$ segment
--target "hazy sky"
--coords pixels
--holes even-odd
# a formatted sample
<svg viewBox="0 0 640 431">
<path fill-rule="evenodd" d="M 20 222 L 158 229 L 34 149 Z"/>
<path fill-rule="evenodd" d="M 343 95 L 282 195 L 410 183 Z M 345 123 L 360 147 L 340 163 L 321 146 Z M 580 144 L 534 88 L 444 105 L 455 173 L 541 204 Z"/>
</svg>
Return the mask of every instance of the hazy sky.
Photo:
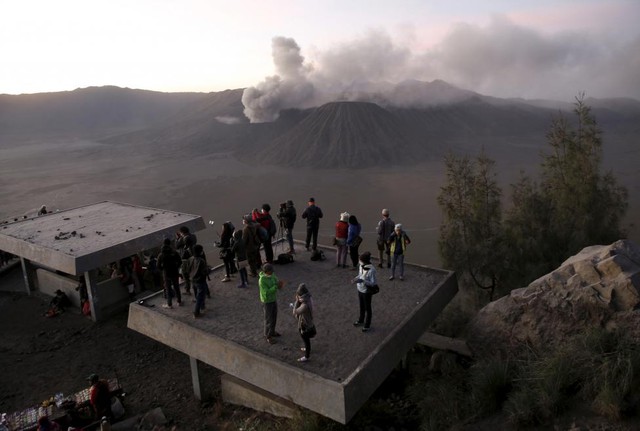
<svg viewBox="0 0 640 431">
<path fill-rule="evenodd" d="M 338 89 L 356 82 L 442 79 L 463 88 L 498 97 L 538 97 L 570 100 L 580 91 L 594 97 L 619 96 L 640 97 L 640 0 L 495 0 L 313 0 L 0 0 L 0 93 L 14 94 L 69 90 L 81 87 L 107 85 L 163 91 L 211 91 L 256 86 L 284 73 L 293 73 Z M 289 64 L 277 63 L 276 55 L 286 56 Z"/>
</svg>

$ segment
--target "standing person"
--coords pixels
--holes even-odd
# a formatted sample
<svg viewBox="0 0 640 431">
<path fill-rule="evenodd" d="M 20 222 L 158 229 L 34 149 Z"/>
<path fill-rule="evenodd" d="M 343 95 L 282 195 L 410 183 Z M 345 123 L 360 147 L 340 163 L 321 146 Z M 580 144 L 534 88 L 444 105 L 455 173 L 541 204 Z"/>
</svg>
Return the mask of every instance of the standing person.
<svg viewBox="0 0 640 431">
<path fill-rule="evenodd" d="M 258 270 L 260 267 L 260 241 L 257 235 L 256 227 L 252 223 L 250 214 L 243 217 L 243 223 L 242 238 L 245 246 L 251 277 L 258 277 Z"/>
<path fill-rule="evenodd" d="M 364 324 L 361 332 L 368 332 L 370 328 L 372 317 L 372 309 L 371 304 L 372 294 L 369 290 L 369 288 L 377 284 L 377 280 L 375 267 L 371 263 L 371 252 L 364 252 L 359 258 L 359 273 L 352 281 L 352 283 L 356 283 L 357 287 L 359 302 L 359 318 L 353 323 L 356 327 Z"/>
<path fill-rule="evenodd" d="M 158 255 L 157 264 L 158 269 L 161 273 L 163 278 L 163 285 L 167 302 L 167 303 L 162 306 L 165 308 L 172 308 L 172 300 L 175 296 L 178 306 L 182 306 L 182 301 L 179 283 L 179 277 L 182 260 L 180 255 L 172 248 L 170 239 L 166 238 L 163 243 L 160 254 Z"/>
<path fill-rule="evenodd" d="M 181 226 L 176 234 L 176 249 L 180 254 L 182 261 L 181 271 L 185 286 L 185 293 L 190 296 L 191 292 L 191 283 L 189 279 L 189 259 L 194 255 L 194 248 L 197 243 L 197 238 L 195 234 L 191 234 L 187 226 Z"/>
<path fill-rule="evenodd" d="M 194 317 L 199 318 L 205 310 L 205 299 L 208 291 L 207 278 L 209 270 L 205 259 L 202 245 L 196 244 L 194 247 L 194 255 L 188 260 L 188 276 L 193 286 L 196 299 L 194 311 Z"/>
<path fill-rule="evenodd" d="M 299 362 L 307 362 L 309 359 L 311 351 L 311 346 L 310 339 L 315 336 L 316 331 L 313 319 L 313 303 L 311 295 L 306 286 L 305 283 L 301 283 L 298 287 L 296 292 L 295 301 L 293 308 L 293 315 L 298 319 L 298 330 L 304 343 L 304 347 L 300 349 L 304 351 L 304 356 L 298 359 Z"/>
<path fill-rule="evenodd" d="M 225 277 L 220 281 L 227 282 L 231 281 L 231 274 L 235 272 L 233 271 L 234 259 L 234 255 L 231 249 L 231 242 L 233 237 L 234 225 L 228 221 L 223 224 L 221 233 L 219 246 L 220 248 L 220 257 L 223 261 L 225 269 Z"/>
<path fill-rule="evenodd" d="M 252 219 L 263 227 L 267 233 L 267 238 L 263 241 L 263 245 L 265 254 L 265 260 L 269 263 L 273 263 L 273 256 L 272 239 L 277 232 L 277 227 L 272 217 L 269 212 L 271 208 L 270 205 L 265 203 L 262 206 L 260 211 L 254 210 L 252 213 Z"/>
<path fill-rule="evenodd" d="M 135 287 L 138 292 L 145 290 L 144 279 L 144 269 L 139 254 L 135 254 L 131 256 L 132 262 L 132 269 L 133 279 Z"/>
<path fill-rule="evenodd" d="M 289 246 L 287 253 L 291 254 L 295 254 L 294 244 L 293 239 L 293 230 L 295 222 L 296 222 L 297 214 L 292 200 L 288 200 L 284 205 L 281 204 L 280 210 L 277 216 L 285 230 L 285 236 Z"/>
<path fill-rule="evenodd" d="M 240 275 L 241 280 L 241 284 L 237 285 L 238 288 L 243 288 L 247 287 L 248 283 L 247 266 L 247 255 L 245 246 L 243 238 L 243 232 L 239 230 L 235 230 L 233 234 L 233 240 L 231 250 L 234 256 L 235 256 L 237 268 Z"/>
<path fill-rule="evenodd" d="M 349 225 L 348 223 L 349 215 L 346 211 L 340 214 L 340 218 L 338 222 L 336 222 L 335 229 L 336 260 L 336 267 L 341 267 L 346 268 L 346 261 L 348 249 L 347 242 L 348 233 Z"/>
<path fill-rule="evenodd" d="M 347 243 L 352 263 L 354 269 L 357 269 L 359 258 L 359 248 L 361 241 L 360 232 L 361 234 L 361 226 L 357 219 L 355 215 L 350 215 L 348 221 L 348 232 Z"/>
<path fill-rule="evenodd" d="M 275 344 L 273 337 L 278 337 L 281 335 L 276 331 L 277 315 L 277 291 L 284 286 L 283 281 L 278 280 L 277 276 L 273 273 L 273 265 L 267 262 L 259 276 L 259 290 L 260 300 L 263 304 L 264 316 L 264 333 L 266 340 L 269 344 Z"/>
<path fill-rule="evenodd" d="M 319 224 L 320 220 L 323 216 L 322 210 L 317 206 L 315 204 L 315 199 L 311 197 L 308 202 L 308 206 L 303 213 L 301 217 L 307 220 L 307 232 L 305 245 L 308 252 L 310 249 L 311 240 L 313 240 L 312 250 L 317 250 L 317 241 L 319 228 Z"/>
<path fill-rule="evenodd" d="M 390 213 L 388 209 L 382 209 L 382 219 L 378 223 L 376 231 L 378 236 L 377 241 L 377 246 L 379 253 L 379 262 L 378 267 L 382 268 L 384 261 L 383 257 L 386 251 L 387 259 L 387 267 L 391 268 L 390 248 L 389 237 L 393 232 L 395 223 L 390 218 Z"/>
<path fill-rule="evenodd" d="M 403 230 L 401 224 L 396 224 L 394 228 L 394 232 L 390 235 L 389 240 L 392 259 L 392 273 L 388 280 L 394 280 L 396 269 L 397 266 L 399 269 L 399 279 L 403 281 L 404 271 L 404 258 L 407 245 L 411 243 L 410 239 Z"/>
<path fill-rule="evenodd" d="M 89 400 L 93 410 L 94 418 L 99 419 L 106 416 L 110 421 L 114 418 L 111 409 L 111 397 L 108 382 L 101 380 L 97 374 L 92 374 L 86 379 L 90 381 L 91 385 L 89 392 Z"/>
</svg>

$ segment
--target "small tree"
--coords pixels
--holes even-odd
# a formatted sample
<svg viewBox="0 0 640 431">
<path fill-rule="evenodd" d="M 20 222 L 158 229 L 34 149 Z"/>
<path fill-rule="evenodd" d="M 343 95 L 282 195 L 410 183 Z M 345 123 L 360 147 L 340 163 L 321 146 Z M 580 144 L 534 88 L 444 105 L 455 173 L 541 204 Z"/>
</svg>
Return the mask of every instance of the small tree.
<svg viewBox="0 0 640 431">
<path fill-rule="evenodd" d="M 446 181 L 438 197 L 438 202 L 443 212 L 443 222 L 440 227 L 439 251 L 444 265 L 457 271 L 459 279 L 463 280 L 467 277 L 475 286 L 489 292 L 489 300 L 492 300 L 499 281 L 502 268 L 503 254 L 501 216 L 501 190 L 498 186 L 493 171 L 494 162 L 482 154 L 473 162 L 467 157 L 459 158 L 451 154 L 445 158 L 446 170 Z"/>
<path fill-rule="evenodd" d="M 508 211 L 506 219 L 513 268 L 529 281 L 557 267 L 567 258 L 588 245 L 612 243 L 623 235 L 620 224 L 627 207 L 627 190 L 617 183 L 611 171 L 601 175 L 602 134 L 590 109 L 581 96 L 576 99 L 575 107 L 576 123 L 573 127 L 563 115 L 553 120 L 551 129 L 547 136 L 551 152 L 543 154 L 541 178 L 539 185 L 525 176 L 513 188 L 513 207 Z"/>
</svg>

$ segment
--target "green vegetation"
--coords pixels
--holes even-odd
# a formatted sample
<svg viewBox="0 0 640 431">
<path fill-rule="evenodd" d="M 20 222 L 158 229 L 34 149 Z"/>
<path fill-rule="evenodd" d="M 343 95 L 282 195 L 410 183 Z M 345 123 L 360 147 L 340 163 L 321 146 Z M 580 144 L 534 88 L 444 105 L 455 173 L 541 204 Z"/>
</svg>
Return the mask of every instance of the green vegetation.
<svg viewBox="0 0 640 431">
<path fill-rule="evenodd" d="M 440 377 L 432 374 L 413 383 L 408 392 L 420 410 L 422 419 L 421 427 L 425 430 L 440 430 L 477 422 L 496 415 L 518 428 L 530 426 L 549 425 L 568 408 L 579 403 L 589 405 L 592 413 L 613 421 L 637 414 L 640 404 L 636 391 L 640 380 L 640 349 L 628 335 L 597 328 L 562 344 L 537 353 L 529 349 L 519 356 L 506 359 L 492 358 L 475 364 L 467 369 L 461 367 Z"/>
<path fill-rule="evenodd" d="M 443 265 L 456 271 L 462 288 L 472 285 L 489 291 L 489 300 L 493 299 L 495 293 L 504 294 L 515 288 L 521 287 L 556 268 L 567 258 L 587 246 L 614 242 L 624 236 L 620 223 L 628 206 L 626 189 L 619 185 L 611 172 L 601 173 L 602 134 L 590 109 L 581 98 L 576 99 L 574 125 L 562 116 L 554 120 L 547 138 L 550 150 L 542 156 L 540 177 L 537 181 L 523 174 L 520 180 L 512 186 L 511 205 L 503 217 L 500 204 L 502 192 L 495 180 L 492 161 L 482 154 L 473 162 L 467 157 L 448 156 L 445 161 L 447 177 L 438 199 L 443 215 L 439 245 Z"/>
</svg>

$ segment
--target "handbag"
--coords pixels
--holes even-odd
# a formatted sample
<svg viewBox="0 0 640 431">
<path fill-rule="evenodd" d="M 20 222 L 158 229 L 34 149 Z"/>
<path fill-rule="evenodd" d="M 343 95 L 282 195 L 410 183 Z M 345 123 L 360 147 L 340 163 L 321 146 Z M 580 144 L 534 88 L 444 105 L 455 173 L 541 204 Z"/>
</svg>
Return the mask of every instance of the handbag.
<svg viewBox="0 0 640 431">
<path fill-rule="evenodd" d="M 379 291 L 379 287 L 376 283 L 375 285 L 369 286 L 367 288 L 367 293 L 369 293 L 372 295 L 374 295 L 378 293 Z"/>
<path fill-rule="evenodd" d="M 363 240 L 363 238 L 359 235 L 355 237 L 352 242 L 351 247 L 356 248 L 358 248 L 361 244 Z"/>
<path fill-rule="evenodd" d="M 315 337 L 315 336 L 317 332 L 315 326 L 313 326 L 309 328 L 301 328 L 300 331 L 301 335 L 311 338 Z"/>
</svg>

